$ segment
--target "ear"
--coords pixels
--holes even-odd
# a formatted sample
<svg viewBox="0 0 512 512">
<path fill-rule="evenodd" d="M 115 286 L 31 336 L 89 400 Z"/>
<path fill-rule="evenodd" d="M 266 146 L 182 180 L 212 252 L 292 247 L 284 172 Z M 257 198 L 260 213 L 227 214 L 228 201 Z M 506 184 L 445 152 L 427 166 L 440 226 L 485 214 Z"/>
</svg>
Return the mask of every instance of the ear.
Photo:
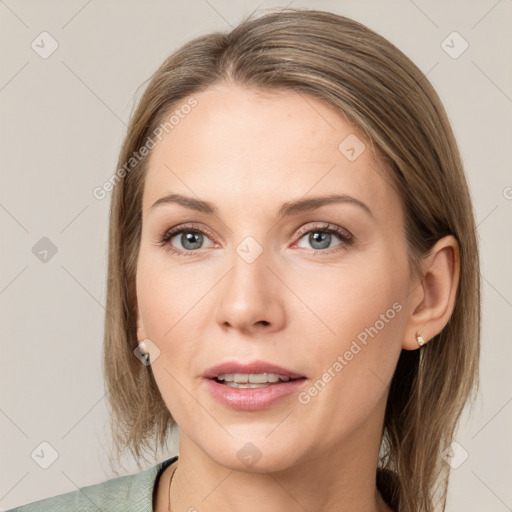
<svg viewBox="0 0 512 512">
<path fill-rule="evenodd" d="M 459 255 L 459 245 L 454 236 L 450 235 L 439 240 L 421 263 L 421 275 L 411 282 L 408 304 L 409 317 L 406 326 L 402 348 L 406 350 L 413 350 L 419 348 L 415 333 L 419 332 L 426 343 L 440 332 L 448 322 L 454 309 L 456 293 L 459 281 L 460 266 Z"/>
</svg>

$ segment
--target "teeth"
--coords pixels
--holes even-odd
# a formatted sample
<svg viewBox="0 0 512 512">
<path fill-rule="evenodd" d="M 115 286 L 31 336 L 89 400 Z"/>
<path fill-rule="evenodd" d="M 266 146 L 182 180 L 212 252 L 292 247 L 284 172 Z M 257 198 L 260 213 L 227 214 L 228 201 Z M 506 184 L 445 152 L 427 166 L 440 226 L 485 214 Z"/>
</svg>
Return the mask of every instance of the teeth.
<svg viewBox="0 0 512 512">
<path fill-rule="evenodd" d="M 258 384 L 254 383 L 239 383 L 241 384 L 234 382 L 226 382 L 225 384 L 230 387 L 235 388 L 254 388 L 267 387 L 271 385 L 270 383 L 264 383 Z"/>
<path fill-rule="evenodd" d="M 235 374 L 221 374 L 216 378 L 220 381 L 225 381 L 226 384 L 229 385 L 228 383 L 244 384 L 261 384 L 274 383 L 280 381 L 289 381 L 290 377 L 282 375 L 276 374 L 267 373 L 255 374 L 241 374 L 237 373 Z M 239 387 L 261 387 L 259 386 L 236 386 Z"/>
</svg>

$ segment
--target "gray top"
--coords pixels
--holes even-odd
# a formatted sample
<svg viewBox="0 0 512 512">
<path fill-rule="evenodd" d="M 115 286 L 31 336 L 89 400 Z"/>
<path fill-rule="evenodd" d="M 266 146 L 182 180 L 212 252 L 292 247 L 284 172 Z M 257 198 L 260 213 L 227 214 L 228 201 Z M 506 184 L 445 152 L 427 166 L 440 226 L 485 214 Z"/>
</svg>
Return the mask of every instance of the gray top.
<svg viewBox="0 0 512 512">
<path fill-rule="evenodd" d="M 153 512 L 153 496 L 155 489 L 155 485 L 162 472 L 171 464 L 178 460 L 177 455 L 150 468 L 133 475 L 119 477 L 100 483 L 84 487 L 78 490 L 41 500 L 12 509 L 6 512 Z"/>
</svg>

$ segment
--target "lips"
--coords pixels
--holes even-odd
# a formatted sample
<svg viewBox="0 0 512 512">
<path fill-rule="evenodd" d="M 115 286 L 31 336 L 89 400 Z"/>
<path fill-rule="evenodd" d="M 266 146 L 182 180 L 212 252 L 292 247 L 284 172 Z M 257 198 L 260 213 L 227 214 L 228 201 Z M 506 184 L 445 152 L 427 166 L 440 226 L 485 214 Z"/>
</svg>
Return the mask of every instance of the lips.
<svg viewBox="0 0 512 512">
<path fill-rule="evenodd" d="M 300 392 L 308 384 L 308 379 L 293 371 L 277 365 L 260 362 L 241 364 L 232 362 L 218 365 L 209 369 L 205 374 L 202 383 L 209 396 L 228 409 L 240 411 L 256 411 L 270 408 Z M 255 376 L 259 377 L 264 375 L 268 378 L 279 376 L 279 381 L 259 384 L 245 383 L 238 384 L 232 381 L 221 380 L 222 376 L 243 381 L 248 374 L 250 378 Z M 232 374 L 223 373 L 228 371 Z"/>
<path fill-rule="evenodd" d="M 230 374 L 260 374 L 264 373 L 281 375 L 294 379 L 304 378 L 306 377 L 291 370 L 275 364 L 263 361 L 256 361 L 244 363 L 233 361 L 227 361 L 209 368 L 203 375 L 203 377 L 209 379 L 216 379 L 219 375 Z"/>
</svg>

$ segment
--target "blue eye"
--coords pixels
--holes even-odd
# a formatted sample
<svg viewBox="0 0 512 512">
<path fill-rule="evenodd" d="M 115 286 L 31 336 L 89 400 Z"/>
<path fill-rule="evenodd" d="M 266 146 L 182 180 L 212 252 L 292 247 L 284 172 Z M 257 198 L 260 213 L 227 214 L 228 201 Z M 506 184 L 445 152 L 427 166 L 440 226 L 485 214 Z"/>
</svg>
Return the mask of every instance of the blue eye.
<svg viewBox="0 0 512 512">
<path fill-rule="evenodd" d="M 176 253 L 189 256 L 194 255 L 196 250 L 201 249 L 205 238 L 208 239 L 206 231 L 193 226 L 182 225 L 167 231 L 160 240 L 160 245 L 163 246 L 172 253 Z M 181 245 L 177 251 L 175 247 L 171 242 L 175 237 Z"/>
<path fill-rule="evenodd" d="M 208 232 L 194 225 L 182 225 L 171 229 L 164 233 L 158 244 L 173 254 L 188 256 L 197 256 L 199 250 L 204 248 L 203 245 L 205 240 L 210 240 Z M 310 226 L 301 229 L 297 235 L 299 241 L 307 236 L 307 240 L 310 245 L 310 252 L 319 253 L 325 252 L 328 253 L 334 252 L 325 250 L 340 246 L 340 249 L 353 244 L 353 236 L 345 229 L 335 225 L 327 223 L 322 225 Z M 336 238 L 339 240 L 339 244 L 331 245 Z M 182 247 L 176 247 L 175 243 L 179 243 Z M 298 246 L 298 247 L 308 249 L 307 247 Z"/>
<path fill-rule="evenodd" d="M 315 252 L 323 252 L 327 249 L 332 248 L 331 243 L 333 240 L 333 236 L 339 240 L 339 243 L 334 245 L 334 247 L 341 245 L 345 246 L 352 244 L 353 240 L 352 235 L 344 229 L 338 226 L 330 224 L 325 224 L 322 226 L 307 227 L 301 230 L 299 234 L 301 236 L 300 241 L 307 236 L 307 241 Z"/>
</svg>

